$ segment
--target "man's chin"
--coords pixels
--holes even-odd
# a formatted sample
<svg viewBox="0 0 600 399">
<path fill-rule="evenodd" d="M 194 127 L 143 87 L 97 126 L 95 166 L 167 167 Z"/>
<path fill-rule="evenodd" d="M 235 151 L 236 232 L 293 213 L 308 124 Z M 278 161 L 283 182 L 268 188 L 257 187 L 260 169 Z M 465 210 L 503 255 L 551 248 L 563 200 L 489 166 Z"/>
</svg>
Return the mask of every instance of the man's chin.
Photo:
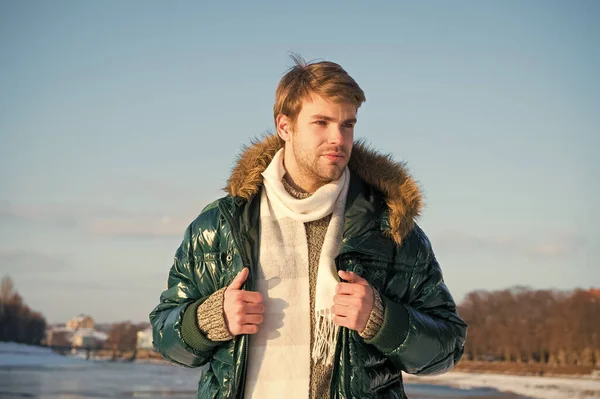
<svg viewBox="0 0 600 399">
<path fill-rule="evenodd" d="M 341 168 L 337 166 L 329 165 L 326 167 L 324 167 L 320 169 L 319 177 L 324 181 L 330 182 L 338 180 L 342 175 L 344 168 L 344 167 Z"/>
</svg>

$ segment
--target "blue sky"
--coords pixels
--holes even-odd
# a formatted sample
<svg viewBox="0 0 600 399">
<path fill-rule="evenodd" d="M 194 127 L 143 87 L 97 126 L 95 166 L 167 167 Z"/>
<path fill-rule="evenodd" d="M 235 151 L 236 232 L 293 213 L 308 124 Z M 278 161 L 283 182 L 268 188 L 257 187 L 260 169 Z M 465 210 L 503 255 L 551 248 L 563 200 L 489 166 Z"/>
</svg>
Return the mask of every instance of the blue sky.
<svg viewBox="0 0 600 399">
<path fill-rule="evenodd" d="M 364 89 L 368 100 L 359 111 L 356 135 L 406 163 L 423 188 L 427 204 L 420 222 L 430 238 L 448 284 L 458 302 L 473 289 L 501 289 L 517 285 L 559 289 L 600 287 L 598 222 L 600 123 L 600 7 L 596 1 L 360 2 L 304 2 L 286 6 L 279 2 L 223 3 L 131 1 L 127 2 L 5 1 L 0 4 L 0 275 L 10 275 L 27 303 L 55 323 L 81 313 L 87 313 L 99 321 L 146 320 L 164 286 L 172 258 L 187 225 L 207 203 L 219 196 L 241 145 L 273 128 L 272 109 L 276 84 L 292 62 L 287 52 L 295 51 L 307 59 L 326 59 L 340 63 Z"/>
</svg>

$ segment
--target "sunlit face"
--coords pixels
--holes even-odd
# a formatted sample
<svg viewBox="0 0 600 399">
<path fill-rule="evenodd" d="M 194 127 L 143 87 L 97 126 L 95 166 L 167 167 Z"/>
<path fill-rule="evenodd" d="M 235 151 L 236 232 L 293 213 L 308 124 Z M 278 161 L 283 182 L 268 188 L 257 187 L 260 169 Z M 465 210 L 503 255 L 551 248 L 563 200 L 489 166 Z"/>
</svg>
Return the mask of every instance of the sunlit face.
<svg viewBox="0 0 600 399">
<path fill-rule="evenodd" d="M 278 133 L 286 142 L 284 163 L 287 171 L 297 185 L 312 193 L 321 186 L 335 180 L 339 179 L 350 158 L 353 144 L 357 110 L 355 105 L 347 103 L 337 103 L 317 95 L 313 95 L 302 103 L 302 107 L 294 126 L 286 115 L 280 115 L 277 119 Z"/>
</svg>

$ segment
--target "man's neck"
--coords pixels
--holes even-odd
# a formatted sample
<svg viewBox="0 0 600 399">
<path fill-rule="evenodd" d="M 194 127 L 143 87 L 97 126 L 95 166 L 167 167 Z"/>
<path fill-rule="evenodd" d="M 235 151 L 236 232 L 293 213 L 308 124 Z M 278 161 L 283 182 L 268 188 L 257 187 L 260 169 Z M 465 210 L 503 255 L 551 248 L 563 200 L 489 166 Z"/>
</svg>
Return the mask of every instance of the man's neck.
<svg viewBox="0 0 600 399">
<path fill-rule="evenodd" d="M 289 186 L 295 191 L 299 193 L 302 193 L 313 194 L 316 189 L 313 191 L 306 189 L 299 184 L 296 183 L 292 177 L 289 172 L 286 171 L 286 174 L 284 175 L 284 179 Z"/>
<path fill-rule="evenodd" d="M 284 147 L 283 158 L 283 167 L 285 171 L 284 177 L 291 188 L 299 192 L 313 194 L 320 188 L 327 184 L 329 182 L 321 180 L 314 174 L 310 174 L 302 173 L 302 169 L 298 163 L 296 158 L 293 154 L 293 150 L 290 148 L 287 152 Z"/>
<path fill-rule="evenodd" d="M 300 173 L 295 173 L 294 167 L 290 168 L 286 167 L 286 163 L 284 159 L 284 169 L 286 172 L 284 178 L 289 185 L 291 187 L 298 192 L 303 193 L 314 194 L 318 189 L 325 184 L 318 182 L 304 181 L 304 179 L 299 178 Z"/>
<path fill-rule="evenodd" d="M 292 186 L 291 185 L 286 178 L 287 174 L 282 180 L 282 183 L 285 190 L 293 197 L 297 199 L 304 199 L 309 197 L 313 194 L 312 193 L 308 193 L 300 189 L 298 189 Z"/>
</svg>

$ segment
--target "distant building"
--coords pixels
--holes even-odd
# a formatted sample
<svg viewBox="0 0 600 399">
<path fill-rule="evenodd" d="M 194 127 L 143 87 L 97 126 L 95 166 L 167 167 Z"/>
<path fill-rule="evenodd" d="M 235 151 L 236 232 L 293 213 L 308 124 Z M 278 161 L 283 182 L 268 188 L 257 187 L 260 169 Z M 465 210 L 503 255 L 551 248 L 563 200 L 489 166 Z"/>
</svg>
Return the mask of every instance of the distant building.
<svg viewBox="0 0 600 399">
<path fill-rule="evenodd" d="M 57 347 L 90 348 L 97 348 L 103 346 L 108 337 L 106 333 L 98 331 L 92 328 L 81 328 L 75 329 L 67 327 L 55 326 L 50 328 L 46 331 L 47 339 L 46 341 L 48 346 Z"/>
<path fill-rule="evenodd" d="M 77 348 L 87 348 L 96 347 L 97 345 L 96 339 L 92 336 L 82 335 L 74 335 L 73 338 L 72 343 L 72 347 Z"/>
<path fill-rule="evenodd" d="M 108 337 L 105 333 L 99 332 L 93 329 L 83 328 L 85 329 L 79 329 L 73 333 L 71 341 L 72 347 L 95 348 L 102 346 Z"/>
<path fill-rule="evenodd" d="M 66 322 L 66 327 L 73 330 L 84 329 L 94 329 L 95 325 L 94 320 L 90 316 L 81 314 Z"/>
<path fill-rule="evenodd" d="M 64 347 L 71 347 L 71 339 L 73 334 L 72 330 L 61 327 L 56 327 L 46 331 L 47 337 L 47 346 Z"/>
<path fill-rule="evenodd" d="M 147 329 L 143 330 L 137 332 L 137 348 L 140 349 L 153 349 L 152 338 L 152 329 L 153 328 L 149 327 Z"/>
</svg>

